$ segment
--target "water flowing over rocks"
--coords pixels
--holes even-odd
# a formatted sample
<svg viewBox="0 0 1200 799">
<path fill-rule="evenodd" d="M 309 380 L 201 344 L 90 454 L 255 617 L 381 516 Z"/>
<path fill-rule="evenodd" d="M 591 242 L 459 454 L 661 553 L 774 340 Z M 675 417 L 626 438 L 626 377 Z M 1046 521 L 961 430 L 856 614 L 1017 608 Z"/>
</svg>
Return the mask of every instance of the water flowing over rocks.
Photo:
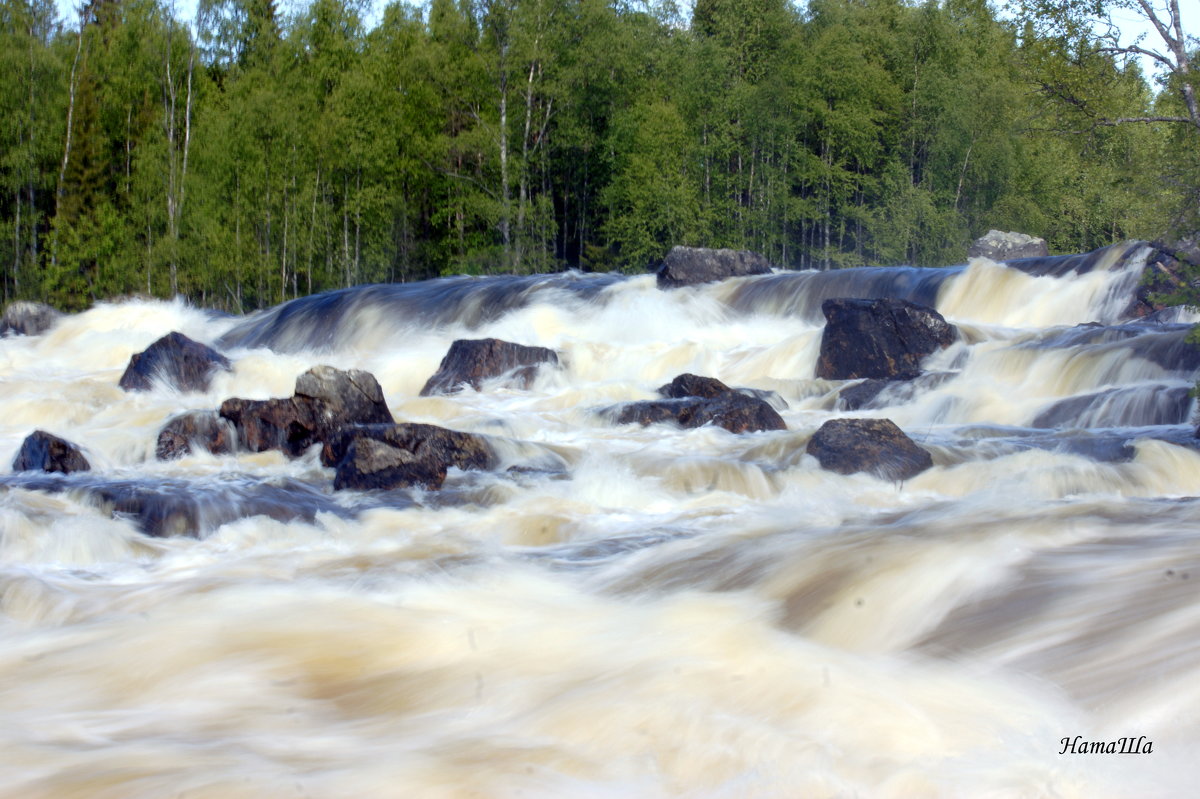
<svg viewBox="0 0 1200 799">
<path fill-rule="evenodd" d="M 38 335 L 51 329 L 62 316 L 61 312 L 47 304 L 27 301 L 14 301 L 7 306 L 0 320 L 0 335 Z"/>
<path fill-rule="evenodd" d="M 771 274 L 771 265 L 763 255 L 743 250 L 713 249 L 676 246 L 668 254 L 656 273 L 657 286 L 662 289 L 677 288 L 724 280 L 733 277 Z"/>
<path fill-rule="evenodd" d="M 181 457 L 198 449 L 216 455 L 233 453 L 236 448 L 236 429 L 228 419 L 222 417 L 215 411 L 189 411 L 169 420 L 157 437 L 155 453 L 158 460 L 171 460 Z"/>
<path fill-rule="evenodd" d="M 430 378 L 420 392 L 422 396 L 456 393 L 466 386 L 479 390 L 484 380 L 508 375 L 509 382 L 517 388 L 526 389 L 531 385 L 539 367 L 545 364 L 557 366 L 559 362 L 558 353 L 548 348 L 522 345 L 491 338 L 475 340 L 460 339 L 453 342 L 435 374 Z"/>
<path fill-rule="evenodd" d="M 212 374 L 219 369 L 231 370 L 231 363 L 225 356 L 208 346 L 195 341 L 178 332 L 172 332 L 154 342 L 144 351 L 133 355 L 119 382 L 119 386 L 126 391 L 150 391 L 158 379 L 176 390 L 187 392 L 203 392 L 208 390 Z"/>
<path fill-rule="evenodd" d="M 836 298 L 824 301 L 821 308 L 827 322 L 822 337 L 816 375 L 826 379 L 850 379 L 861 378 L 906 379 L 920 375 L 922 359 L 953 343 L 957 336 L 957 329 L 951 325 L 935 310 L 903 300 Z"/>
<path fill-rule="evenodd" d="M 321 454 L 322 464 L 336 468 L 334 490 L 351 489 L 361 490 L 388 489 L 417 485 L 432 489 L 440 488 L 451 465 L 463 470 L 481 470 L 494 468 L 497 462 L 496 454 L 484 437 L 425 424 L 371 424 L 346 427 L 338 431 L 325 442 Z"/>
<path fill-rule="evenodd" d="M 34 471 L 57 472 L 65 474 L 90 471 L 91 466 L 79 448 L 73 443 L 41 430 L 37 430 L 25 438 L 12 464 L 13 471 Z"/>
<path fill-rule="evenodd" d="M 673 422 L 684 428 L 696 428 L 711 423 L 734 433 L 786 430 L 786 424 L 769 402 L 760 397 L 727 386 L 717 379 L 689 374 L 678 375 L 671 383 L 658 388 L 658 393 L 669 399 L 637 402 L 625 404 L 615 411 L 615 422 L 619 424 L 636 423 L 643 426 L 664 422 Z"/>
<path fill-rule="evenodd" d="M 999 262 L 1027 258 L 1044 257 L 1050 254 L 1044 239 L 1016 232 L 1004 232 L 990 229 L 987 234 L 975 240 L 968 250 L 968 258 L 983 257 Z"/>
<path fill-rule="evenodd" d="M 882 478 L 901 481 L 909 479 L 932 467 L 932 456 L 916 444 L 889 419 L 844 418 L 825 421 L 806 445 L 806 452 L 816 457 L 823 469 L 843 474 L 866 472 Z"/>
<path fill-rule="evenodd" d="M 383 399 L 382 391 L 373 375 L 361 370 L 342 371 L 330 366 L 317 366 L 298 377 L 293 397 L 262 400 L 235 398 L 224 400 L 218 413 L 234 425 L 239 447 L 254 452 L 279 450 L 296 458 L 314 444 L 324 442 L 341 427 L 352 424 L 390 423 L 394 421 Z"/>
</svg>

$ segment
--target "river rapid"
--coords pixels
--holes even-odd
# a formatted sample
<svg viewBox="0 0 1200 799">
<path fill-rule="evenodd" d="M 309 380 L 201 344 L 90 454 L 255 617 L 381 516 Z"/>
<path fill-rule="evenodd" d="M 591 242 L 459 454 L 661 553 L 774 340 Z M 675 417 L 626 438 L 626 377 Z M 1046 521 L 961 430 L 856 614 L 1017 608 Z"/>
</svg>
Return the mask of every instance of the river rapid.
<svg viewBox="0 0 1200 799">
<path fill-rule="evenodd" d="M 41 428 L 81 445 L 93 471 L 57 477 L 5 473 L 0 492 L 0 796 L 27 799 L 166 797 L 1169 797 L 1194 795 L 1200 761 L 1200 458 L 1190 421 L 1200 356 L 1183 341 L 1192 318 L 1122 319 L 1145 252 L 1131 244 L 1084 256 L 1000 265 L 980 258 L 961 268 L 784 272 L 662 292 L 651 275 L 453 278 L 417 284 L 359 287 L 293 301 L 248 317 L 227 317 L 182 303 L 136 300 L 99 304 L 38 336 L 0 338 L 0 456 L 7 467 L 27 434 Z M 320 363 L 372 372 L 395 418 L 495 436 L 515 471 L 451 472 L 442 491 L 335 492 L 315 450 L 294 461 L 277 452 L 155 460 L 156 433 L 181 410 L 215 408 L 227 397 L 289 397 L 297 375 Z M 961 330 L 960 341 L 926 360 L 924 378 L 889 388 L 864 410 L 839 410 L 840 382 L 814 378 L 825 297 L 902 297 L 933 305 Z M 608 408 L 644 398 L 683 371 L 777 394 L 788 431 L 735 435 L 717 427 L 614 425 Z M 933 455 L 935 467 L 904 483 L 823 471 L 804 446 L 823 421 L 839 416 L 888 417 Z M 453 339 L 490 337 L 557 349 L 563 362 L 520 391 L 495 381 L 451 396 L 418 396 Z M 234 364 L 206 393 L 124 392 L 116 385 L 131 356 L 172 330 L 219 348 Z M 106 499 L 119 488 L 186 502 L 197 537 L 155 538 Z M 1130 738 L 1137 754 L 1062 752 L 1074 739 L 1105 744 Z"/>
</svg>

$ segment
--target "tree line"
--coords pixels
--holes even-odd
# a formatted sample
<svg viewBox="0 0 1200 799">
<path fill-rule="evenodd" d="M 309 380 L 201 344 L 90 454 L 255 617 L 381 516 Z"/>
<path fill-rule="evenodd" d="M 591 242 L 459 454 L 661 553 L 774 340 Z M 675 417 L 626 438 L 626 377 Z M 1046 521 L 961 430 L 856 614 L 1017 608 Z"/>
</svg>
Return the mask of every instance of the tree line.
<svg viewBox="0 0 1200 799">
<path fill-rule="evenodd" d="M 1055 251 L 1084 251 L 1124 238 L 1157 236 L 1195 209 L 1200 127 L 1179 124 L 1192 75 L 1172 73 L 1155 87 L 1124 54 L 1067 25 L 1052 29 L 1001 15 L 984 0 L 814 0 L 800 9 L 783 0 L 697 0 L 689 19 L 669 0 L 432 0 L 422 7 L 393 2 L 373 17 L 366 0 L 318 0 L 286 18 L 272 0 L 201 0 L 195 20 L 181 20 L 164 0 L 91 0 L 73 21 L 58 20 L 52 0 L 0 0 L 0 248 L 3 299 L 36 298 L 70 309 L 118 295 L 185 296 L 200 304 L 242 311 L 328 288 L 454 274 L 646 269 L 675 244 L 747 248 L 795 268 L 961 263 L 968 241 L 992 227 L 1043 235 Z"/>
</svg>

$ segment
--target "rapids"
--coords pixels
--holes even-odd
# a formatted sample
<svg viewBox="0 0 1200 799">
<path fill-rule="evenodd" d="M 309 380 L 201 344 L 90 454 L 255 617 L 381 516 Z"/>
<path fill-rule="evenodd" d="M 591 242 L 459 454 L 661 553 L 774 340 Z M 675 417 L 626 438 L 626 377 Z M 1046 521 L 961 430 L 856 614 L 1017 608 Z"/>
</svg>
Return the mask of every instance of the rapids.
<svg viewBox="0 0 1200 799">
<path fill-rule="evenodd" d="M 0 338 L 0 455 L 10 463 L 24 437 L 39 427 L 81 445 L 94 470 L 73 475 L 0 475 L 0 797 L 251 797 L 1168 797 L 1193 795 L 1200 768 L 1200 455 L 1190 422 L 1200 355 L 1184 340 L 1193 317 L 1164 322 L 1121 318 L 1146 253 L 1136 243 L 1070 258 L 944 268 L 784 272 L 662 292 L 649 274 L 466 278 L 342 289 L 234 319 L 175 301 L 104 302 L 39 336 Z M 451 473 L 442 491 L 335 492 L 314 451 L 293 461 L 276 452 L 154 460 L 156 432 L 179 411 L 216 408 L 225 397 L 287 397 L 298 374 L 319 363 L 373 372 L 395 418 L 496 436 L 510 471 Z M 934 305 L 962 331 L 961 341 L 927 360 L 923 379 L 891 386 L 858 412 L 839 411 L 840 382 L 814 378 L 825 297 L 901 297 Z M 789 431 L 733 435 L 719 428 L 613 426 L 607 408 L 643 398 L 683 371 L 778 394 Z M 902 484 L 823 471 L 803 448 L 821 422 L 838 415 L 890 418 L 933 455 L 935 467 Z M 451 396 L 417 395 L 454 339 L 488 337 L 557 349 L 564 363 L 521 391 L 493 384 Z M 173 329 L 221 349 L 234 363 L 204 394 L 124 393 L 116 384 L 131 355 Z M 120 502 L 127 496 L 171 496 L 199 537 L 154 537 Z M 1145 736 L 1150 754 L 1061 754 L 1074 736 L 1098 743 Z"/>
</svg>

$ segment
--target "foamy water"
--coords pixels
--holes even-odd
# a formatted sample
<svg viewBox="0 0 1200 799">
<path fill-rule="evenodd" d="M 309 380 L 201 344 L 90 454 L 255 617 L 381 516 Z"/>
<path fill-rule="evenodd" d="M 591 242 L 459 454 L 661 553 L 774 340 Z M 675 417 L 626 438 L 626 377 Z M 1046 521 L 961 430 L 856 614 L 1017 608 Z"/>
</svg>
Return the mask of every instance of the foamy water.
<svg viewBox="0 0 1200 799">
<path fill-rule="evenodd" d="M 248 318 L 226 318 L 173 301 L 102 304 L 37 337 L 0 339 L 0 457 L 10 463 L 25 435 L 40 427 L 82 445 L 94 471 L 62 477 L 3 476 L 0 501 L 0 797 L 66 797 L 1175 797 L 1194 793 L 1200 732 L 1200 469 L 1187 394 L 1200 363 L 1184 341 L 1187 326 L 1120 321 L 1139 268 L 1137 252 L 1117 247 L 1062 275 L 977 261 L 959 269 L 784 273 L 662 293 L 651 276 L 452 279 L 408 286 L 365 287 L 298 301 Z M 320 363 L 372 371 L 395 418 L 492 435 L 512 472 L 451 472 L 442 491 L 337 492 L 313 452 L 292 461 L 276 452 L 154 461 L 156 432 L 179 411 L 216 408 L 224 398 L 289 396 L 297 375 Z M 815 378 L 823 297 L 892 295 L 934 303 L 962 332 L 962 340 L 925 363 L 934 380 L 887 390 L 870 409 L 837 411 L 840 382 Z M 788 431 L 734 435 L 718 428 L 613 426 L 606 408 L 643 398 L 683 371 L 777 393 Z M 822 421 L 843 415 L 890 418 L 934 455 L 934 468 L 904 483 L 824 472 L 803 448 Z M 453 339 L 487 336 L 557 349 L 564 364 L 521 391 L 494 382 L 447 398 L 417 396 Z M 125 393 L 116 384 L 130 357 L 173 329 L 221 348 L 235 364 L 203 394 Z M 159 492 L 191 502 L 201 537 L 150 538 L 102 497 L 116 489 Z M 1145 735 L 1150 754 L 1059 754 L 1072 738 L 1104 742 Z"/>
</svg>

